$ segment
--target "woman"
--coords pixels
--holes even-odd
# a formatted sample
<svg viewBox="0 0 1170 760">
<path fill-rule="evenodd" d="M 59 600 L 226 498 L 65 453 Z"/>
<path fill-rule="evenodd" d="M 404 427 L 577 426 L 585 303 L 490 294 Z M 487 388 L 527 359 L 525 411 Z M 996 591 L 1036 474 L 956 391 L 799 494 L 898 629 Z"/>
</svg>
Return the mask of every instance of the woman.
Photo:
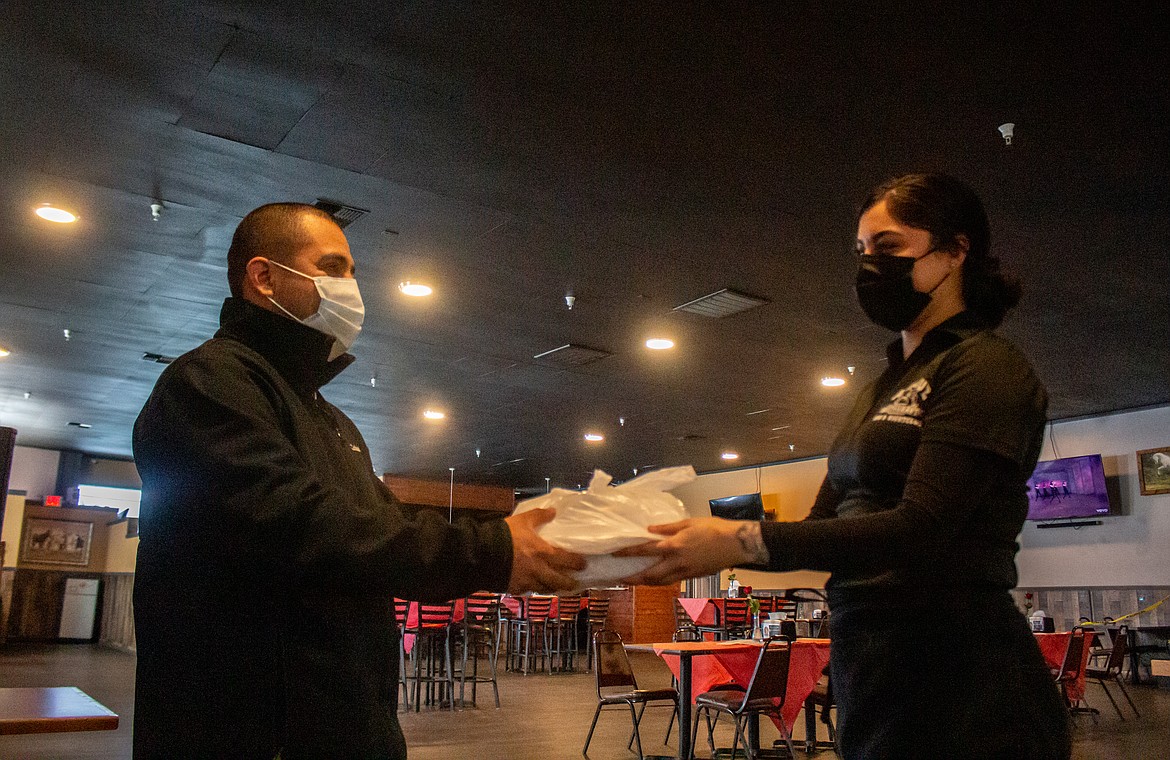
<svg viewBox="0 0 1170 760">
<path fill-rule="evenodd" d="M 1008 593 L 1017 581 L 1014 558 L 1027 507 L 1025 483 L 1038 458 L 1046 416 L 1047 394 L 1023 354 L 993 331 L 1019 299 L 1019 286 L 1000 272 L 998 260 L 991 255 L 989 226 L 983 206 L 971 188 L 944 174 L 899 176 L 872 191 L 858 218 L 856 293 L 871 321 L 902 334 L 888 349 L 888 369 L 861 394 L 830 451 L 827 474 L 808 518 L 798 523 L 762 523 L 705 518 L 652 527 L 666 539 L 626 551 L 659 557 L 657 563 L 630 581 L 657 584 L 715 572 L 723 567 L 753 565 L 775 571 L 810 569 L 832 572 L 826 587 L 833 616 L 831 675 L 838 704 L 840 744 L 845 758 L 1067 758 L 1070 752 L 1067 714 L 1027 624 Z"/>
</svg>

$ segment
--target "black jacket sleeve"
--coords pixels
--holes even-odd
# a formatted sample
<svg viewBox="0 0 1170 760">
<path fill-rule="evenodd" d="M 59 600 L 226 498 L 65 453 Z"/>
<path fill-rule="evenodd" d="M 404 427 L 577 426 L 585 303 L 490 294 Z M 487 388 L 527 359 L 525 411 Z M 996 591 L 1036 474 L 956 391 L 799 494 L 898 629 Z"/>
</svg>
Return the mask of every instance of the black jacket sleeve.
<svg viewBox="0 0 1170 760">
<path fill-rule="evenodd" d="M 503 520 L 459 521 L 453 525 L 430 511 L 409 519 L 373 471 L 364 443 L 348 419 L 323 421 L 326 410 L 288 403 L 288 389 L 265 374 L 261 365 L 211 355 L 182 358 L 168 369 L 135 425 L 135 454 L 146 490 L 141 527 L 143 543 L 151 542 L 156 557 L 169 550 L 175 561 L 230 565 L 237 572 L 290 574 L 302 582 L 352 593 L 390 593 L 407 598 L 448 599 L 477 590 L 505 590 L 512 569 L 511 533 Z M 319 433 L 321 425 L 329 425 L 326 437 Z"/>
</svg>

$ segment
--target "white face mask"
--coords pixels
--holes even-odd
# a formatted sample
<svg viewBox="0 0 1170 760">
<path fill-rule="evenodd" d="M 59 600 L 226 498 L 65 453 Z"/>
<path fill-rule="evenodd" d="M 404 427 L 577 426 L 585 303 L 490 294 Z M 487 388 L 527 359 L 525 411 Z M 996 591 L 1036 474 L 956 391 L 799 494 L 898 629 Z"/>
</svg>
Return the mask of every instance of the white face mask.
<svg viewBox="0 0 1170 760">
<path fill-rule="evenodd" d="M 328 358 L 330 362 L 347 351 L 353 344 L 361 330 L 364 317 L 364 306 L 356 280 L 351 278 L 324 276 L 313 277 L 268 258 L 269 262 L 298 275 L 314 281 L 321 302 L 317 312 L 303 319 L 299 319 L 272 298 L 268 297 L 270 301 L 291 318 L 309 327 L 334 338 L 334 343 Z"/>
</svg>

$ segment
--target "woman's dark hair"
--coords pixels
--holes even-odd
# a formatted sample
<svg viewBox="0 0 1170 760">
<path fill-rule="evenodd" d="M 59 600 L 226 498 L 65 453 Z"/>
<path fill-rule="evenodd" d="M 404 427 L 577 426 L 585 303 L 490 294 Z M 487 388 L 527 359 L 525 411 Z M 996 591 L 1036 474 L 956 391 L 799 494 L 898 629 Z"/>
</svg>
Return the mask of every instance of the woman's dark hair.
<svg viewBox="0 0 1170 760">
<path fill-rule="evenodd" d="M 959 236 L 965 237 L 970 245 L 962 268 L 963 282 L 963 297 L 968 310 L 991 328 L 1001 324 L 1007 312 L 1019 303 L 1021 288 L 1017 279 L 1001 271 L 999 258 L 990 255 L 990 227 L 985 210 L 977 194 L 960 180 L 942 173 L 905 174 L 877 186 L 862 204 L 858 217 L 882 200 L 886 200 L 888 212 L 898 223 L 930 232 L 932 246 L 946 250 L 953 249 Z"/>
</svg>

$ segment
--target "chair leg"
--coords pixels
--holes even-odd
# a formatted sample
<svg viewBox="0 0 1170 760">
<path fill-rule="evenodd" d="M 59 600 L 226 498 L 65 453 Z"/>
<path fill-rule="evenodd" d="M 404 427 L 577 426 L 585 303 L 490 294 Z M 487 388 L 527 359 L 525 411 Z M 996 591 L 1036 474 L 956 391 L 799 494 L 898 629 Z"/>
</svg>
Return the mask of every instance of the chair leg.
<svg viewBox="0 0 1170 760">
<path fill-rule="evenodd" d="M 633 722 L 633 727 L 634 739 L 637 744 L 637 754 L 639 760 L 644 760 L 644 757 L 640 740 L 639 723 L 640 716 L 637 713 L 632 702 L 629 705 Z M 645 703 L 643 703 L 643 708 L 644 710 Z"/>
<path fill-rule="evenodd" d="M 1134 712 L 1136 717 L 1140 718 L 1141 715 L 1124 686 L 1120 674 L 1114 679 L 1125 698 Z"/>
<path fill-rule="evenodd" d="M 1120 708 L 1107 687 L 1103 679 L 1098 681 L 1121 721 L 1125 722 L 1126 720 Z"/>
<path fill-rule="evenodd" d="M 645 702 L 641 702 L 634 723 L 634 730 L 632 731 L 630 739 L 627 745 L 627 749 L 631 749 L 638 731 L 638 727 L 646 709 L 647 703 Z"/>
<path fill-rule="evenodd" d="M 592 721 L 582 753 L 583 755 L 587 755 L 587 751 L 594 733 L 595 727 L 604 703 L 599 701 Z"/>
<path fill-rule="evenodd" d="M 677 697 L 674 702 L 674 709 L 671 714 L 666 735 L 664 739 L 664 744 L 668 743 L 671 732 L 679 711 L 679 705 Z"/>
<path fill-rule="evenodd" d="M 731 757 L 735 759 L 739 744 L 742 736 L 747 760 L 756 760 L 752 749 L 743 732 L 741 717 L 737 715 L 735 717 L 735 731 L 731 753 Z M 714 749 L 712 753 L 714 757 Z"/>
</svg>

